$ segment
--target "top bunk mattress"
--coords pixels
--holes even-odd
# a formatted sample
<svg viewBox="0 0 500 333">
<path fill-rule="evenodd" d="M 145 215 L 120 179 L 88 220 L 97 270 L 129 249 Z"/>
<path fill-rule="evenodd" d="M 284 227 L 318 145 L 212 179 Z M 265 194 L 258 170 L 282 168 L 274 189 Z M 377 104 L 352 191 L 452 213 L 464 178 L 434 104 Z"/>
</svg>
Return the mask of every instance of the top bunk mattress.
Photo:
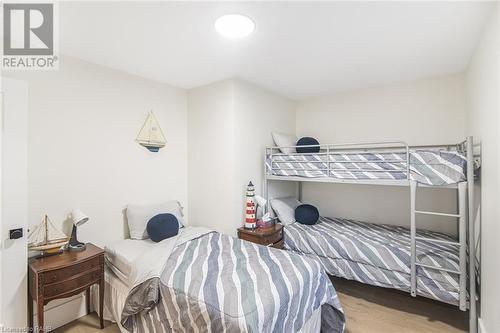
<svg viewBox="0 0 500 333">
<path fill-rule="evenodd" d="M 349 152 L 343 153 L 320 153 L 313 154 L 273 154 L 266 157 L 266 169 L 268 175 L 283 176 L 292 176 L 308 178 L 329 178 L 351 180 L 408 180 L 406 164 L 407 160 L 406 153 L 400 152 L 368 153 L 364 152 L 356 153 Z M 448 185 L 458 183 L 466 180 L 467 164 L 466 157 L 457 152 L 441 150 L 417 150 L 410 152 L 410 179 L 422 184 L 431 185 Z"/>
</svg>

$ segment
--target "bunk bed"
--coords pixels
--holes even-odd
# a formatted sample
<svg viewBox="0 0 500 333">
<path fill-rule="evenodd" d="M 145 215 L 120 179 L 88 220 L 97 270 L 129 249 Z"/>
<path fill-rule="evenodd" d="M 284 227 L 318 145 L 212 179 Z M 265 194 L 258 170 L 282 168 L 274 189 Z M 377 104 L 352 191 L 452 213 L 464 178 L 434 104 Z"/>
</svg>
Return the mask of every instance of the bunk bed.
<svg viewBox="0 0 500 333">
<path fill-rule="evenodd" d="M 264 196 L 268 197 L 270 181 L 293 181 L 299 183 L 299 201 L 302 196 L 302 182 L 362 184 L 386 186 L 404 186 L 410 188 L 410 228 L 373 224 L 345 219 L 321 217 L 317 224 L 311 226 L 295 223 L 285 226 L 285 249 L 318 259 L 329 274 L 365 283 L 407 291 L 414 297 L 419 295 L 456 305 L 463 311 L 469 310 L 471 332 L 477 332 L 476 301 L 476 274 L 475 261 L 468 258 L 476 258 L 474 239 L 474 210 L 474 166 L 473 137 L 467 137 L 465 141 L 457 144 L 422 146 L 410 146 L 403 142 L 381 142 L 319 145 L 319 152 L 309 153 L 290 153 L 298 147 L 265 147 Z M 416 210 L 417 191 L 419 187 L 457 189 L 457 213 Z M 456 238 L 440 233 L 417 229 L 417 215 L 430 215 L 445 219 L 454 219 L 458 221 L 458 234 Z"/>
</svg>

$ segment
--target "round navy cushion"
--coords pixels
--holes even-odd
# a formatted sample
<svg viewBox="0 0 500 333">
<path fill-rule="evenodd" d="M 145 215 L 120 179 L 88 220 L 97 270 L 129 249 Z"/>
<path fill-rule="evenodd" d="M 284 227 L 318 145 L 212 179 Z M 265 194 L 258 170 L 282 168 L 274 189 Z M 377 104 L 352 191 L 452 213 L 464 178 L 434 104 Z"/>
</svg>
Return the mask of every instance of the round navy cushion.
<svg viewBox="0 0 500 333">
<path fill-rule="evenodd" d="M 179 228 L 179 224 L 177 218 L 173 214 L 167 213 L 159 214 L 150 219 L 147 224 L 147 232 L 151 239 L 155 242 L 159 242 L 167 238 L 173 237 L 178 234 Z"/>
<path fill-rule="evenodd" d="M 300 223 L 302 224 L 311 225 L 315 224 L 318 221 L 319 217 L 319 213 L 318 209 L 314 206 L 309 204 L 303 204 L 298 206 L 295 210 L 295 220 Z"/>
<path fill-rule="evenodd" d="M 319 142 L 315 139 L 311 137 L 304 137 L 300 139 L 299 139 L 296 145 L 297 146 L 304 146 L 317 145 L 314 147 L 297 147 L 296 149 L 298 153 L 318 153 L 320 150 Z"/>
</svg>

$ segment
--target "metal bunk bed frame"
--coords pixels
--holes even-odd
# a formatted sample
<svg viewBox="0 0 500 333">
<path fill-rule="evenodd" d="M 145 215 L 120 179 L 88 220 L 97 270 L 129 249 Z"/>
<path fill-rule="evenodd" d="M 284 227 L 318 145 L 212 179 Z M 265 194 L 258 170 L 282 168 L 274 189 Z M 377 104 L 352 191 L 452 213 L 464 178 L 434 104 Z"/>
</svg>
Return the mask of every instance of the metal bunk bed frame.
<svg viewBox="0 0 500 333">
<path fill-rule="evenodd" d="M 320 145 L 321 152 L 313 155 L 326 155 L 327 162 L 319 161 L 308 161 L 308 163 L 326 163 L 326 168 L 317 170 L 323 171 L 330 176 L 332 172 L 345 170 L 377 172 L 406 172 L 406 179 L 342 179 L 330 177 L 306 178 L 308 177 L 273 175 L 274 166 L 273 161 L 273 155 L 291 155 L 281 153 L 280 148 L 296 148 L 296 146 L 288 147 L 266 147 L 264 159 L 264 196 L 268 198 L 270 180 L 293 181 L 299 183 L 299 199 L 302 199 L 302 182 L 338 183 L 392 186 L 410 186 L 410 210 L 411 268 L 411 288 L 410 292 L 413 297 L 417 297 L 417 266 L 448 272 L 459 275 L 459 309 L 465 312 L 469 306 L 469 330 L 473 333 L 477 333 L 476 290 L 476 272 L 475 265 L 476 259 L 474 213 L 474 153 L 473 136 L 468 136 L 464 142 L 456 144 L 417 146 L 410 146 L 404 142 L 381 142 L 332 144 Z M 439 186 L 420 184 L 410 178 L 410 152 L 417 149 L 442 149 L 458 151 L 465 155 L 467 160 L 466 181 L 454 184 Z M 340 161 L 330 162 L 328 155 L 336 153 L 368 153 L 395 152 L 395 148 L 400 153 L 406 153 L 406 162 L 397 161 L 403 167 L 393 170 L 369 170 L 332 167 L 332 164 L 352 163 L 350 161 Z M 451 270 L 436 266 L 431 266 L 418 262 L 417 257 L 416 242 L 420 240 L 432 242 L 451 244 L 459 246 L 459 271 Z M 458 213 L 449 213 L 417 210 L 416 205 L 417 191 L 418 187 L 441 188 L 451 188 L 457 190 L 458 198 Z M 458 220 L 458 242 L 452 242 L 430 239 L 416 236 L 416 218 L 418 214 L 436 216 Z M 267 164 L 267 158 L 271 158 L 271 171 Z M 371 163 L 371 161 L 356 161 L 356 163 Z M 266 210 L 269 210 L 269 199 L 266 205 Z M 467 288 L 469 292 L 469 302 L 467 298 Z M 296 168 L 284 168 L 292 171 Z M 304 147 L 318 147 L 313 145 Z M 303 153 L 296 155 L 308 155 Z"/>
</svg>

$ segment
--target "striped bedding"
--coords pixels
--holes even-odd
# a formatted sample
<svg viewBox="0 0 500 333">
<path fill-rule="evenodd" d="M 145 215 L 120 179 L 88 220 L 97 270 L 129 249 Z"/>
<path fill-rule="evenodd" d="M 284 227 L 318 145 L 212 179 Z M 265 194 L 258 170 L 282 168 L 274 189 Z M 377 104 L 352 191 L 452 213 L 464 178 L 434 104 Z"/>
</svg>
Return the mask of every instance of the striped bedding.
<svg viewBox="0 0 500 333">
<path fill-rule="evenodd" d="M 406 291 L 410 291 L 410 238 L 409 229 L 399 226 L 380 225 L 338 218 L 328 218 L 322 217 L 316 225 L 304 225 L 297 223 L 285 226 L 284 245 L 286 249 L 303 254 L 308 257 L 319 259 L 326 271 L 331 275 L 342 277 L 373 285 L 394 288 Z M 456 274 L 424 268 L 417 266 L 417 294 L 452 304 L 458 304 L 458 278 Z M 417 241 L 417 260 L 426 264 L 443 267 L 454 270 L 459 270 L 459 258 L 458 247 L 453 245 L 431 243 L 423 241 Z M 453 238 L 441 233 L 419 230 L 416 236 L 447 240 L 453 240 Z"/>
<path fill-rule="evenodd" d="M 406 154 L 401 152 L 389 153 L 331 153 L 310 154 L 274 154 L 266 158 L 266 163 L 269 174 L 280 176 L 296 176 L 310 178 L 330 177 L 338 179 L 361 180 L 371 179 L 386 180 L 402 180 L 407 179 Z M 410 178 L 420 183 L 430 185 L 446 185 L 460 182 L 466 180 L 466 158 L 458 152 L 438 150 L 419 150 L 410 152 Z M 325 170 L 328 166 L 327 162 L 330 162 L 330 169 L 343 169 L 329 172 Z M 356 171 L 361 169 L 364 171 Z"/>
<path fill-rule="evenodd" d="M 322 330 L 329 332 L 344 332 L 344 316 L 334 287 L 318 262 L 286 251 L 257 245 L 214 232 L 210 232 L 177 245 L 166 258 L 156 257 L 156 261 L 164 261 L 162 272 L 157 277 L 147 278 L 132 289 L 127 299 L 122 315 L 121 323 L 127 330 L 137 332 L 298 332 L 314 311 L 321 307 Z"/>
</svg>

